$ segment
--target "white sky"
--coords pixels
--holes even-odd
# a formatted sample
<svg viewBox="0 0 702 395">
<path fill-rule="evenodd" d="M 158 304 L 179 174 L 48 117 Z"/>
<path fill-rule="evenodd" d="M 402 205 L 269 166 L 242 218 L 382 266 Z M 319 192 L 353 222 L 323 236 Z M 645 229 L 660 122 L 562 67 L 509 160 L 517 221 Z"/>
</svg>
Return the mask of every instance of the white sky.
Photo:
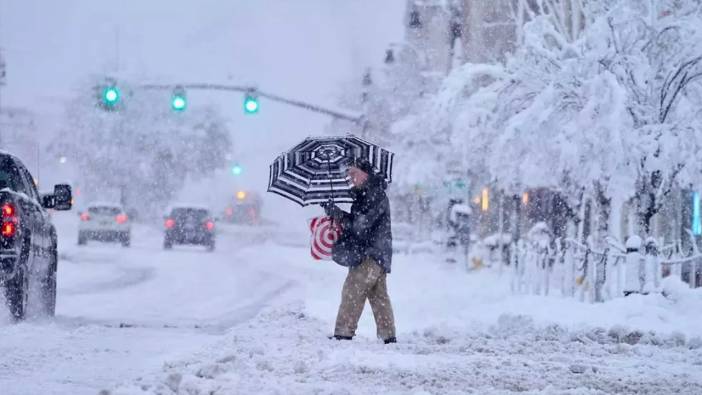
<svg viewBox="0 0 702 395">
<path fill-rule="evenodd" d="M 261 89 L 323 105 L 334 105 L 344 82 L 360 80 L 363 69 L 369 65 L 379 65 L 388 43 L 401 40 L 403 35 L 402 22 L 405 0 L 136 0 L 106 1 L 84 0 L 0 0 L 0 42 L 7 64 L 7 85 L 0 91 L 3 106 L 31 107 L 39 118 L 41 129 L 50 132 L 59 129 L 66 99 L 79 93 L 74 88 L 89 75 L 112 73 L 119 66 L 119 73 L 135 81 L 197 81 L 257 84 Z M 239 181 L 247 188 L 264 190 L 268 175 L 268 165 L 276 155 L 305 136 L 319 133 L 329 118 L 263 100 L 257 116 L 243 116 L 242 99 L 239 95 L 189 92 L 189 110 L 195 110 L 199 103 L 215 104 L 229 117 L 237 145 L 235 152 L 249 171 Z M 276 196 L 274 204 L 283 199 Z"/>
</svg>

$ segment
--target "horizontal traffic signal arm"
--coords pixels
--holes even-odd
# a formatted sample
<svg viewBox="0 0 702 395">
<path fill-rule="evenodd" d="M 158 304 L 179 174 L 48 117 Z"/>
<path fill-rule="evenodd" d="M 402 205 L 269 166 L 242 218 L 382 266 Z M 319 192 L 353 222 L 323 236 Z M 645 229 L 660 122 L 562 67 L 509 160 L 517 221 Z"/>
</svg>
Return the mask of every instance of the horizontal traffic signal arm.
<svg viewBox="0 0 702 395">
<path fill-rule="evenodd" d="M 162 90 L 167 90 L 172 91 L 175 87 L 180 87 L 186 90 L 207 90 L 240 92 L 246 94 L 255 93 L 259 99 L 262 97 L 275 101 L 331 116 L 336 118 L 350 121 L 360 125 L 364 123 L 364 118 L 360 113 L 356 114 L 326 108 L 298 100 L 287 98 L 269 93 L 263 92 L 252 86 L 227 85 L 223 84 L 190 83 L 192 84 L 144 84 L 139 87 L 143 89 Z"/>
</svg>

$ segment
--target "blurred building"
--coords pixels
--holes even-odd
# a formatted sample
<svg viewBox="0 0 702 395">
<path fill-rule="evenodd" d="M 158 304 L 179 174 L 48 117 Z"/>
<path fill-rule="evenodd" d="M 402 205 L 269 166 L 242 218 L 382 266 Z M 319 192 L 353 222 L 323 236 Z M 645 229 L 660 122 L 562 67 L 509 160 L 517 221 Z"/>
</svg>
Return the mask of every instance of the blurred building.
<svg viewBox="0 0 702 395">
<path fill-rule="evenodd" d="M 455 66 L 466 63 L 492 63 L 504 61 L 509 53 L 514 51 L 521 38 L 520 27 L 541 11 L 536 0 L 408 0 L 405 15 L 406 43 L 423 52 L 426 62 L 426 70 L 447 73 Z M 571 40 L 584 28 L 581 7 L 581 0 L 555 0 L 558 10 L 548 10 L 552 18 Z"/>
<path fill-rule="evenodd" d="M 11 153 L 21 159 L 36 178 L 39 168 L 41 147 L 38 139 L 37 128 L 34 114 L 27 110 L 19 108 L 3 107 L 0 111 L 0 149 Z"/>
<path fill-rule="evenodd" d="M 517 19 L 515 13 L 519 0 L 494 0 L 490 1 L 474 0 L 408 0 L 405 18 L 406 42 L 423 53 L 426 63 L 426 69 L 445 74 L 457 65 L 465 63 L 487 63 L 503 61 L 508 53 L 514 50 L 517 39 Z"/>
</svg>

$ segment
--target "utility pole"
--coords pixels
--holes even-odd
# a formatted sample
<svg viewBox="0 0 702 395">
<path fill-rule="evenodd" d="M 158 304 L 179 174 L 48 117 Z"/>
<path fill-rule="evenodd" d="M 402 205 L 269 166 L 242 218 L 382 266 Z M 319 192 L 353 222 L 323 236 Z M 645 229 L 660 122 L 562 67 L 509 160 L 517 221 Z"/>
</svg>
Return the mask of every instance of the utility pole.
<svg viewBox="0 0 702 395">
<path fill-rule="evenodd" d="M 116 26 L 115 29 L 115 66 L 114 64 L 115 69 L 115 73 L 119 73 L 120 69 L 120 30 L 119 26 Z"/>
<path fill-rule="evenodd" d="M 363 113 L 367 115 L 369 112 L 370 90 L 373 83 L 371 71 L 369 67 L 363 75 L 362 84 L 362 90 L 361 101 L 362 109 Z M 361 134 L 362 138 L 366 138 L 369 131 L 369 121 L 367 118 L 360 121 L 362 129 Z"/>
</svg>

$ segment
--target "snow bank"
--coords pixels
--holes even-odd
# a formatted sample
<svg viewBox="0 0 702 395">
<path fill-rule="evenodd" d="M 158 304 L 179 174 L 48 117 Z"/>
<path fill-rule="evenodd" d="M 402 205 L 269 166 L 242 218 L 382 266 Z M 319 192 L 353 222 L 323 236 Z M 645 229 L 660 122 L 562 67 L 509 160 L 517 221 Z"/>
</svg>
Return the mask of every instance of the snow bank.
<svg viewBox="0 0 702 395">
<path fill-rule="evenodd" d="M 459 331 L 446 328 L 434 328 L 404 334 L 401 343 L 387 346 L 364 337 L 347 343 L 326 339 L 327 324 L 304 313 L 303 305 L 293 304 L 267 310 L 249 323 L 236 327 L 216 345 L 186 361 L 167 363 L 158 379 L 140 381 L 107 393 L 115 395 L 150 394 L 214 394 L 281 393 L 292 394 L 411 393 L 548 394 L 657 393 L 697 394 L 702 392 L 702 379 L 698 365 L 702 363 L 701 345 L 676 336 L 646 338 L 645 334 L 622 331 L 617 328 L 571 331 L 559 325 L 541 326 L 525 315 L 502 315 L 488 331 Z"/>
<path fill-rule="evenodd" d="M 557 394 L 702 393 L 702 319 L 695 317 L 702 304 L 702 292 L 690 290 L 671 280 L 665 282 L 666 295 L 634 296 L 600 304 L 588 304 L 565 298 L 510 294 L 508 272 L 479 271 L 468 273 L 460 266 L 446 264 L 429 255 L 411 256 L 397 255 L 388 282 L 396 313 L 399 343 L 387 346 L 375 339 L 375 329 L 369 307 L 364 312 L 356 339 L 350 342 L 330 341 L 344 271 L 332 264 L 310 263 L 307 250 L 277 246 L 274 259 L 262 259 L 260 251 L 242 259 L 257 259 L 261 269 L 288 273 L 300 287 L 253 319 L 231 329 L 218 343 L 186 359 L 166 363 L 160 377 L 146 377 L 107 393 L 114 395 L 150 394 L 269 393 L 302 394 L 398 393 Z"/>
</svg>

